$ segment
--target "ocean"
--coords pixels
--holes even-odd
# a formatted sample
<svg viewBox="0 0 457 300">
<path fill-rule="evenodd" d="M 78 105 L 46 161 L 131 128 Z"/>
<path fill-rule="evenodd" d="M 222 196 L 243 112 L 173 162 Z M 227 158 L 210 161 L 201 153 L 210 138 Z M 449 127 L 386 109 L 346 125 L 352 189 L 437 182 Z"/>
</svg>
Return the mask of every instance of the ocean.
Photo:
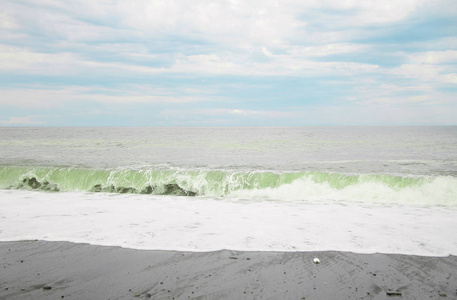
<svg viewBox="0 0 457 300">
<path fill-rule="evenodd" d="M 89 243 L 97 245 L 111 245 L 137 249 L 200 251 L 210 251 L 223 249 L 257 251 L 349 251 L 357 253 L 392 253 L 437 256 L 457 255 L 457 126 L 443 127 L 220 127 L 121 128 L 107 127 L 0 127 L 0 241 L 12 241 L 32 239 Z"/>
</svg>

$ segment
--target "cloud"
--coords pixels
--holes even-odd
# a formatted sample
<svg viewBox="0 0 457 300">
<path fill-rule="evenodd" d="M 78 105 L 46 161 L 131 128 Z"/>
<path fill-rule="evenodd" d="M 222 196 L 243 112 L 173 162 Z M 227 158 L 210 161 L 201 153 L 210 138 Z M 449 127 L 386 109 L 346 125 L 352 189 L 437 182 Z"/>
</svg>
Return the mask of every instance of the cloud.
<svg viewBox="0 0 457 300">
<path fill-rule="evenodd" d="M 312 123 L 339 120 L 344 123 L 349 121 L 331 114 L 341 112 L 356 120 L 356 113 L 376 112 L 373 108 L 404 107 L 407 115 L 406 107 L 421 106 L 438 107 L 455 103 L 455 85 L 457 81 L 457 35 L 455 18 L 457 7 L 454 0 L 389 0 L 381 1 L 349 0 L 219 1 L 201 0 L 190 2 L 182 0 L 158 1 L 139 0 L 125 1 L 57 1 L 5 0 L 0 2 L 0 104 L 10 109 L 4 119 L 46 110 L 57 112 L 75 110 L 74 114 L 101 111 L 108 106 L 117 112 L 125 110 L 131 103 L 131 113 L 141 115 L 140 107 L 148 107 L 169 116 L 178 111 L 184 116 L 182 120 L 197 124 L 228 124 L 232 121 L 254 124 L 276 120 L 277 124 L 298 123 L 304 118 Z M 299 114 L 290 107 L 312 107 L 317 117 L 304 110 Z"/>
<path fill-rule="evenodd" d="M 0 104 L 11 107 L 16 107 L 22 109 L 49 109 L 64 105 L 69 102 L 76 100 L 73 92 L 62 90 L 51 90 L 31 88 L 22 88 L 18 89 L 0 89 Z"/>
<path fill-rule="evenodd" d="M 256 118 L 258 117 L 266 119 L 278 119 L 290 117 L 294 116 L 294 112 L 287 111 L 273 110 L 259 110 L 239 109 L 235 109 L 219 108 L 217 109 L 208 109 L 204 111 L 204 114 L 211 115 L 232 115 L 245 117 Z"/>
<path fill-rule="evenodd" d="M 318 57 L 338 54 L 353 53 L 362 53 L 371 50 L 369 46 L 365 45 L 361 45 L 353 43 L 332 43 L 328 44 L 308 46 L 294 46 L 287 52 L 291 55 L 298 57 Z"/>
<path fill-rule="evenodd" d="M 0 12 L 0 29 L 7 30 L 18 29 L 20 26 L 15 22 L 13 17 L 6 11 L 5 10 Z"/>
<path fill-rule="evenodd" d="M 33 52 L 26 48 L 20 47 L 14 47 L 0 44 L 0 72 L 14 72 L 38 74 L 57 75 L 65 74 L 66 75 L 73 74 L 74 66 L 78 64 L 78 60 L 73 53 L 62 53 L 54 54 Z"/>
<path fill-rule="evenodd" d="M 433 64 L 404 64 L 399 67 L 391 70 L 387 70 L 386 73 L 390 73 L 394 76 L 401 76 L 405 78 L 410 78 L 419 80 L 418 84 L 424 84 L 432 82 L 436 83 L 438 88 L 442 86 L 453 82 L 452 78 L 454 78 L 457 73 L 457 67 L 447 67 L 440 64 L 437 65 Z"/>
<path fill-rule="evenodd" d="M 457 64 L 457 50 L 446 50 L 444 51 L 430 51 L 411 54 L 409 57 L 410 61 L 415 63 L 422 64 Z"/>
<path fill-rule="evenodd" d="M 391 102 L 392 99 L 374 101 L 369 104 L 365 103 L 351 106 L 345 105 L 318 105 L 290 107 L 283 110 L 254 110 L 227 108 L 217 108 L 200 110 L 196 109 L 185 110 L 175 109 L 168 109 L 161 112 L 160 117 L 164 125 L 171 121 L 173 125 L 180 126 L 188 124 L 197 124 L 214 126 L 223 125 L 241 126 L 245 125 L 252 126 L 264 125 L 273 126 L 298 126 L 345 125 L 349 126 L 362 125 L 395 125 L 399 126 L 406 125 L 431 125 L 435 124 L 450 125 L 454 124 L 454 117 L 448 112 L 457 113 L 457 105 L 428 106 L 414 105 L 423 101 L 418 95 L 417 99 L 407 99 L 414 106 Z"/>
<path fill-rule="evenodd" d="M 338 74 L 342 76 L 376 69 L 378 65 L 353 61 L 349 62 L 333 61 L 324 57 L 350 53 L 362 55 L 375 50 L 370 46 L 344 41 L 344 36 L 354 28 L 366 28 L 375 24 L 388 24 L 400 22 L 430 3 L 424 0 L 386 1 L 377 2 L 357 1 L 286 1 L 282 2 L 198 1 L 189 5 L 184 1 L 152 1 L 137 0 L 114 3 L 105 3 L 90 1 L 80 1 L 67 3 L 47 2 L 42 5 L 27 1 L 17 4 L 7 0 L 8 8 L 15 12 L 16 19 L 10 17 L 8 22 L 12 24 L 20 23 L 22 28 L 31 35 L 40 30 L 39 41 L 51 40 L 58 47 L 50 52 L 37 51 L 33 49 L 2 46 L 0 60 L 3 70 L 54 75 L 98 73 L 108 73 L 120 74 L 124 72 L 156 75 L 166 73 L 221 75 L 254 75 L 273 76 Z M 320 29 L 321 22 L 310 16 L 317 12 L 327 23 Z M 85 11 L 85 18 L 78 17 L 80 9 Z"/>
<path fill-rule="evenodd" d="M 36 125 L 45 124 L 45 122 L 34 120 L 38 117 L 44 117 L 42 116 L 26 116 L 22 117 L 10 117 L 10 119 L 8 120 L 0 120 L 0 124 L 5 125 Z"/>
<path fill-rule="evenodd" d="M 179 38 L 184 36 L 199 40 L 203 40 L 222 45 L 231 49 L 248 49 L 256 45 L 281 46 L 287 37 L 292 37 L 297 28 L 303 24 L 294 17 L 290 6 L 274 2 L 266 1 L 254 1 L 250 2 L 236 1 L 198 1 L 191 4 L 185 1 L 165 1 L 164 2 L 138 1 L 121 2 L 119 5 L 122 22 L 127 26 L 137 30 L 150 37 L 160 37 L 167 32 L 171 32 Z"/>
<path fill-rule="evenodd" d="M 194 116 L 198 116 L 201 118 L 206 118 L 222 120 L 224 119 L 226 120 L 235 118 L 237 119 L 241 118 L 248 119 L 256 119 L 264 121 L 271 120 L 285 120 L 289 118 L 298 117 L 299 115 L 296 111 L 278 110 L 256 110 L 236 108 L 207 108 L 203 109 L 188 109 L 184 110 L 180 109 L 168 109 L 163 111 L 161 115 L 168 117 L 183 117 L 191 115 Z"/>
<path fill-rule="evenodd" d="M 146 86 L 134 85 L 127 85 L 116 89 L 89 87 L 68 86 L 62 89 L 32 88 L 8 89 L 0 90 L 0 104 L 25 109 L 51 109 L 65 106 L 72 103 L 88 102 L 92 102 L 108 104 L 117 104 L 124 103 L 128 104 L 139 103 L 183 103 L 209 101 L 219 97 L 211 95 L 208 90 L 200 90 L 193 88 L 180 88 L 176 90 L 160 89 L 154 89 Z"/>
<path fill-rule="evenodd" d="M 318 56 L 324 56 L 331 53 L 341 53 L 349 50 L 342 50 L 336 45 L 327 45 L 312 49 L 308 47 L 302 49 L 295 47 L 291 53 L 276 55 L 269 53 L 265 55 L 266 48 L 262 48 L 260 55 L 268 57 L 268 60 L 261 61 L 251 60 L 245 56 L 236 56 L 230 53 L 189 55 L 178 58 L 169 67 L 154 67 L 129 63 L 128 61 L 112 62 L 86 60 L 72 53 L 61 53 L 55 54 L 31 52 L 29 49 L 0 45 L 0 71 L 7 72 L 19 72 L 32 74 L 51 75 L 55 76 L 60 75 L 81 75 L 89 73 L 96 73 L 117 72 L 142 73 L 154 75 L 161 74 L 174 74 L 178 73 L 189 74 L 195 74 L 222 75 L 226 74 L 235 75 L 255 75 L 264 76 L 299 75 L 337 73 L 345 75 L 355 72 L 373 71 L 379 66 L 360 63 L 348 62 L 320 62 L 311 60 L 307 57 Z M 327 52 L 320 50 L 325 48 Z"/>
</svg>

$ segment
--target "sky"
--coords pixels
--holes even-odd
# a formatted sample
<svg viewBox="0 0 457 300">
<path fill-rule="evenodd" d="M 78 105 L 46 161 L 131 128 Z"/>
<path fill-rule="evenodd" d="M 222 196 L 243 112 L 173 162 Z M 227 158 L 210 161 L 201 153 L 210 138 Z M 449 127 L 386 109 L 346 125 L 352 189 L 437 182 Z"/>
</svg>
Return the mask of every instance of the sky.
<svg viewBox="0 0 457 300">
<path fill-rule="evenodd" d="M 241 1 L 128 0 L 122 1 L 76 0 L 0 0 L 0 126 L 278 126 L 457 125 L 457 0 L 263 0 Z"/>
</svg>

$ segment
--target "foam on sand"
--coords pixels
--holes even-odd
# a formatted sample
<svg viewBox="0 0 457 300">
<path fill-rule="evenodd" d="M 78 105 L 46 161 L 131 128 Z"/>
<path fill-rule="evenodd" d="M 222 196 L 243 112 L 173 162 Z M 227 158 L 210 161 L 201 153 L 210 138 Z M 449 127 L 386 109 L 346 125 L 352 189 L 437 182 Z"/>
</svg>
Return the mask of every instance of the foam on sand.
<svg viewBox="0 0 457 300">
<path fill-rule="evenodd" d="M 258 201 L 230 198 L 185 197 L 102 193 L 55 193 L 31 191 L 0 190 L 0 217 L 2 224 L 0 235 L 1 241 L 32 239 L 78 242 L 141 249 L 196 251 L 211 251 L 224 249 L 254 251 L 313 251 L 332 250 L 362 253 L 394 253 L 436 256 L 457 255 L 457 236 L 454 231 L 457 226 L 456 209 L 452 207 L 409 206 L 330 202 L 302 202 Z"/>
</svg>

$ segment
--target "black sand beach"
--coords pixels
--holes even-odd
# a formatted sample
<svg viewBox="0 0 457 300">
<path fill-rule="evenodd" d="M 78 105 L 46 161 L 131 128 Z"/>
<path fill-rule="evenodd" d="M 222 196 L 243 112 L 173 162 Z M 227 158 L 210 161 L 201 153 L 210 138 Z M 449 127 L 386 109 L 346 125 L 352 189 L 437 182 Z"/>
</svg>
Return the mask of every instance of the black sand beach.
<svg viewBox="0 0 457 300">
<path fill-rule="evenodd" d="M 457 299 L 457 257 L 425 257 L 406 255 L 372 254 L 359 254 L 340 252 L 255 252 L 223 251 L 200 253 L 164 251 L 146 251 L 63 242 L 20 241 L 18 242 L 0 242 L 1 267 L 0 278 L 0 299 L 131 299 L 140 298 L 163 299 L 444 299 Z M 319 258 L 320 264 L 313 263 L 313 258 Z"/>
</svg>

